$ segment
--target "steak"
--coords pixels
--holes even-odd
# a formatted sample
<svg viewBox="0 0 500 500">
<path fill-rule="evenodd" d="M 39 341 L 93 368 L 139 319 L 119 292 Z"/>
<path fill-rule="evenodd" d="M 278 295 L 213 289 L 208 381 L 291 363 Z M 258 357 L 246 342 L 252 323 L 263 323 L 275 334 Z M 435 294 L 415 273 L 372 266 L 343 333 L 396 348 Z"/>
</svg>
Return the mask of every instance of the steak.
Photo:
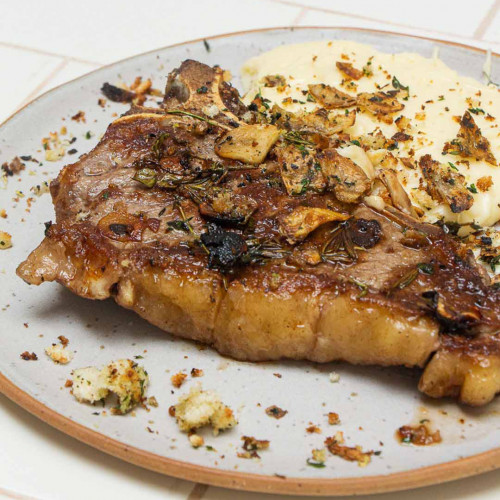
<svg viewBox="0 0 500 500">
<path fill-rule="evenodd" d="M 391 190 L 385 193 L 384 203 L 373 203 L 374 188 L 385 185 L 338 152 L 350 141 L 344 129 L 353 124 L 354 112 L 330 116 L 325 108 L 303 117 L 274 110 L 271 116 L 261 110 L 270 106 L 258 96 L 248 108 L 242 103 L 236 90 L 224 81 L 223 71 L 188 59 L 169 76 L 161 109 L 134 106 L 110 125 L 97 147 L 63 169 L 50 187 L 56 214 L 55 223 L 48 225 L 43 241 L 18 268 L 18 276 L 33 285 L 55 280 L 82 297 L 102 300 L 111 297 L 119 304 L 174 335 L 208 344 L 223 354 L 249 361 L 300 359 L 322 362 L 341 360 L 356 364 L 399 365 L 424 368 L 418 388 L 431 397 L 453 396 L 470 405 L 482 405 L 492 400 L 500 388 L 500 291 L 476 263 L 468 247 L 436 225 L 422 223 L 408 206 L 408 200 L 391 202 Z"/>
</svg>

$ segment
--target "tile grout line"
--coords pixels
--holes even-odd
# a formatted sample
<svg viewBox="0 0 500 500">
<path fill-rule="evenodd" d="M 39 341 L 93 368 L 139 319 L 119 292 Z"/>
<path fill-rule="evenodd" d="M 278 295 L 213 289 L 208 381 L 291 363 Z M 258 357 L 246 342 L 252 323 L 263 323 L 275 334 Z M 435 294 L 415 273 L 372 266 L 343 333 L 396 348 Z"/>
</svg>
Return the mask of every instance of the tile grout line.
<svg viewBox="0 0 500 500">
<path fill-rule="evenodd" d="M 474 32 L 474 37 L 481 40 L 490 26 L 500 6 L 500 0 L 496 0 L 492 5 Z"/>
<path fill-rule="evenodd" d="M 57 74 L 69 63 L 69 59 L 65 58 L 54 68 L 46 78 L 35 87 L 21 103 L 18 108 L 18 109 L 22 107 L 33 99 Z"/>
<path fill-rule="evenodd" d="M 42 50 L 40 49 L 22 45 L 5 42 L 0 41 L 0 46 L 10 48 L 32 52 L 37 54 L 51 57 L 64 58 L 70 61 L 75 62 L 97 66 L 102 66 L 103 63 L 88 60 L 65 55 L 54 52 Z"/>
<path fill-rule="evenodd" d="M 465 40 L 477 41 L 495 43 L 499 43 L 487 40 L 479 40 L 474 36 L 466 36 L 438 30 L 434 30 L 395 22 L 386 20 L 381 20 L 365 16 L 343 12 L 326 8 L 295 3 L 287 0 L 260 0 L 263 1 L 270 1 L 288 6 L 301 7 L 305 8 L 308 10 L 337 15 L 350 18 L 355 19 L 393 26 L 405 29 L 420 30 L 428 34 L 436 34 L 450 37 L 459 37 Z"/>
<path fill-rule="evenodd" d="M 291 26 L 297 26 L 298 24 L 301 20 L 306 14 L 309 9 L 307 7 L 303 7 L 296 16 L 291 23 Z"/>
<path fill-rule="evenodd" d="M 207 491 L 209 487 L 208 485 L 199 483 L 196 483 L 191 491 L 188 496 L 186 500 L 201 500 Z"/>
</svg>

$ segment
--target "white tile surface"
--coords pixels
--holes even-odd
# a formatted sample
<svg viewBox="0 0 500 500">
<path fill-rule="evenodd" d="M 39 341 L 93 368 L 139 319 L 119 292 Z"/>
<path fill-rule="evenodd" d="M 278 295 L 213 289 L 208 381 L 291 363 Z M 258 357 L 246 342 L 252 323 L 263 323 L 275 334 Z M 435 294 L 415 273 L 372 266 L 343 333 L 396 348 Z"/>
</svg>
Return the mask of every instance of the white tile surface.
<svg viewBox="0 0 500 500">
<path fill-rule="evenodd" d="M 424 0 L 412 1 L 390 0 L 278 0 L 286 2 L 286 4 L 299 5 L 328 10 L 363 18 L 368 18 L 393 24 L 397 24 L 464 36 L 472 36 L 476 28 L 488 12 L 495 0 L 476 0 L 472 2 L 460 0 Z"/>
<path fill-rule="evenodd" d="M 0 447 L 0 499 L 1 488 L 39 499 L 83 500 L 94 499 L 132 499 L 149 500 L 161 498 L 178 499 L 186 499 L 193 487 L 192 483 L 168 477 L 136 467 L 107 455 L 68 437 L 32 416 L 0 394 L 0 422 L 2 422 L 2 443 Z"/>
<path fill-rule="evenodd" d="M 500 7 L 496 13 L 484 35 L 483 39 L 495 42 L 500 43 Z"/>
<path fill-rule="evenodd" d="M 358 27 L 376 29 L 412 35 L 452 41 L 478 47 L 485 49 L 490 49 L 496 52 L 500 52 L 500 43 L 496 43 L 488 39 L 480 40 L 470 37 L 448 35 L 437 32 L 413 28 L 406 28 L 396 25 L 367 20 L 358 19 L 351 17 L 338 14 L 317 11 L 315 10 L 308 10 L 298 19 L 297 26 L 318 26 L 341 27 Z"/>
<path fill-rule="evenodd" d="M 187 0 L 177 1 L 149 0 L 146 5 L 139 2 L 125 2 L 121 0 L 91 0 L 72 2 L 57 0 L 29 1 L 30 16 L 26 15 L 27 9 L 19 9 L 18 2 L 5 2 L 2 6 L 2 17 L 10 19 L 8 23 L 1 23 L 0 40 L 59 53 L 98 63 L 109 63 L 139 53 L 178 42 L 221 33 L 277 25 L 291 25 L 300 11 L 300 7 L 283 5 L 278 3 L 249 0 L 202 0 Z"/>
<path fill-rule="evenodd" d="M 15 111 L 22 103 L 27 96 L 31 93 L 56 71 L 61 62 L 59 58 L 41 55 L 3 46 L 0 45 L 0 64 L 2 77 L 1 81 L 0 104 L 0 122 L 2 121 Z"/>
<path fill-rule="evenodd" d="M 48 80 L 44 85 L 37 88 L 37 92 L 31 97 L 34 98 L 53 88 L 83 75 L 100 67 L 100 65 L 84 63 L 70 60 L 64 60 L 64 64 L 49 82 Z"/>
</svg>

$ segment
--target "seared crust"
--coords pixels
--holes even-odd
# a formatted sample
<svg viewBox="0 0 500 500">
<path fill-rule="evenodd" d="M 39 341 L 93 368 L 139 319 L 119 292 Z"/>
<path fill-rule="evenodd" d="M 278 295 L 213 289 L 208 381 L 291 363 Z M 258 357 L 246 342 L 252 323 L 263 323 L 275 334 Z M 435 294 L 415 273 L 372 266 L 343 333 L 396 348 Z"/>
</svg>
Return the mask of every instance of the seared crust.
<svg viewBox="0 0 500 500">
<path fill-rule="evenodd" d="M 436 226 L 423 224 L 391 207 L 378 211 L 362 203 L 348 203 L 325 184 L 290 195 L 282 176 L 283 152 L 292 147 L 280 138 L 269 154 L 265 164 L 257 166 L 219 157 L 214 148 L 230 127 L 241 125 L 241 114 L 249 113 L 235 97 L 234 90 L 222 81 L 222 71 L 192 62 L 185 63 L 169 79 L 165 109 L 160 112 L 137 108 L 112 123 L 96 148 L 77 162 L 64 168 L 50 187 L 56 211 L 56 223 L 47 229 L 45 239 L 18 268 L 18 275 L 33 285 L 56 280 L 82 297 L 98 299 L 113 297 L 120 305 L 133 310 L 152 323 L 176 335 L 209 344 L 222 353 L 244 360 L 306 359 L 319 362 L 338 360 L 366 364 L 422 366 L 432 357 L 419 388 L 432 396 L 456 395 L 470 404 L 483 404 L 498 391 L 498 347 L 478 353 L 478 346 L 497 346 L 500 323 L 499 291 L 488 285 L 464 247 Z M 325 222 L 295 245 L 285 239 L 280 228 L 284 218 L 300 205 L 342 213 L 347 222 Z M 491 359 L 487 387 L 475 392 L 466 388 L 468 362 L 461 361 L 462 375 L 448 375 L 449 358 L 464 360 Z M 226 216 L 235 212 L 219 206 L 222 200 L 244 200 L 251 213 L 245 220 Z M 217 226 L 218 236 L 232 234 L 228 261 L 220 257 L 215 236 L 200 237 Z M 211 103 L 219 106 L 219 115 L 203 121 L 188 115 Z M 192 90 L 201 83 L 212 91 L 198 94 Z M 136 181 L 138 170 L 150 176 L 143 183 Z M 317 169 L 316 152 L 311 147 L 307 153 Z M 332 139 L 326 139 L 325 152 L 334 146 Z M 443 330 L 456 332 L 453 337 L 439 335 Z M 369 181 L 363 177 L 363 192 L 369 189 Z M 449 339 L 459 339 L 460 350 Z M 332 150 L 332 162 L 339 155 Z"/>
</svg>

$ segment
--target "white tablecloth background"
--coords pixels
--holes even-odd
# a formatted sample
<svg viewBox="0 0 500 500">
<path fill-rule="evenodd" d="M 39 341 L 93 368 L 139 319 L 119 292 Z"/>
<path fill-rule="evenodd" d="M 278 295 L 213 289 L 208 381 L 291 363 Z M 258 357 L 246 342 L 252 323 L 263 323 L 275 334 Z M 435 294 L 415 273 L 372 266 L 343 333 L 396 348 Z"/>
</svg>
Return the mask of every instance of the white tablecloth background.
<svg viewBox="0 0 500 500">
<path fill-rule="evenodd" d="M 461 42 L 500 52 L 500 0 L 420 0 L 411 2 L 399 0 L 153 0 L 145 2 L 121 0 L 0 0 L 0 67 L 1 74 L 0 121 L 37 96 L 53 87 L 113 61 L 152 49 L 205 36 L 255 28 L 279 26 L 352 26 L 382 29 Z M 200 485 L 150 472 L 120 461 L 85 445 L 53 429 L 0 395 L 0 497 L 48 499 L 159 499 L 279 499 L 279 496 L 245 493 Z M 406 492 L 376 496 L 377 500 L 411 500 L 425 498 L 491 500 L 500 498 L 500 470 L 452 483 Z"/>
</svg>

